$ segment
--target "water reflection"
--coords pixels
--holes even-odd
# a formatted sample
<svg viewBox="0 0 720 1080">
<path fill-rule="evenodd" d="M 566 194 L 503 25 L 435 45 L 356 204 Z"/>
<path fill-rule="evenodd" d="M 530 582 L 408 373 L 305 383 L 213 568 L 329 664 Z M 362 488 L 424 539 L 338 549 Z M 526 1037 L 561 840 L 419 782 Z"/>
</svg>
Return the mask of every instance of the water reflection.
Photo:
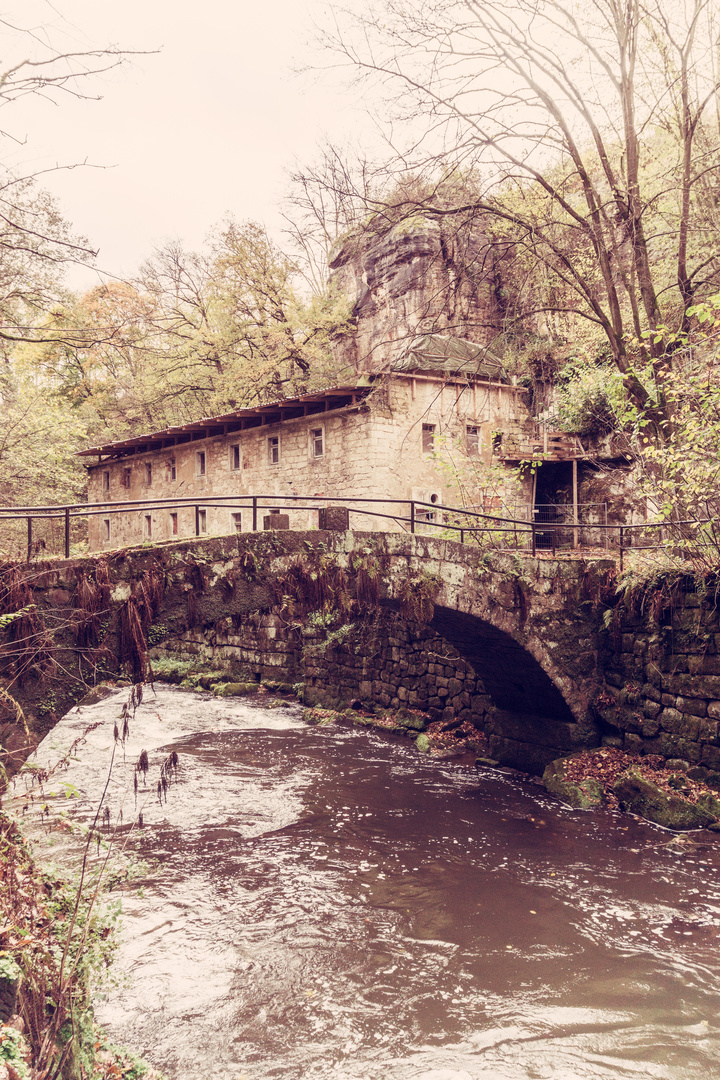
<svg viewBox="0 0 720 1080">
<path fill-rule="evenodd" d="M 494 771 L 478 779 L 471 767 L 423 758 L 409 746 L 357 728 L 306 727 L 295 708 L 270 709 L 161 690 L 138 711 L 124 763 L 118 763 L 113 799 L 128 804 L 133 766 L 142 745 L 156 764 L 173 749 L 181 756 L 178 782 L 162 805 L 153 795 L 151 769 L 142 834 L 131 842 L 155 869 L 124 896 L 123 940 L 118 965 L 128 978 L 99 1011 L 114 1037 L 144 1054 L 172 1078 L 400 1080 L 667 1078 L 673 1080 L 713 1075 L 720 1064 L 720 967 L 716 945 L 720 916 L 717 848 L 707 833 L 676 843 L 668 832 L 627 817 L 570 811 L 553 802 L 537 784 Z M 106 753 L 117 703 L 110 700 L 63 721 L 70 726 L 104 717 L 89 755 Z M 65 779 L 84 786 L 87 813 L 104 769 L 73 764 Z M 55 729 L 54 742 L 71 737 Z"/>
</svg>

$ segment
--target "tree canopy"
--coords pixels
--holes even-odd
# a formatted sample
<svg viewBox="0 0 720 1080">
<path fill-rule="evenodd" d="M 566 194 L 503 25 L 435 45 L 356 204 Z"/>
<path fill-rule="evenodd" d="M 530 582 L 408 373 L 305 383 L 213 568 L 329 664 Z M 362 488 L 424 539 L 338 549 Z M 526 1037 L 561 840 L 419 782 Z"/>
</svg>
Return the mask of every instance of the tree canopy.
<svg viewBox="0 0 720 1080">
<path fill-rule="evenodd" d="M 331 44 L 363 78 L 378 82 L 388 91 L 385 103 L 395 146 L 406 132 L 395 166 L 428 178 L 430 194 L 394 202 L 394 209 L 445 217 L 481 213 L 494 221 L 497 241 L 533 270 L 532 302 L 523 304 L 526 320 L 546 309 L 563 314 L 569 327 L 583 319 L 600 331 L 637 407 L 654 408 L 659 425 L 666 416 L 661 383 L 668 366 L 667 352 L 653 331 L 668 320 L 686 329 L 686 308 L 720 284 L 720 259 L 717 248 L 720 133 L 717 108 L 718 73 L 716 67 L 720 22 L 711 0 L 512 0 L 391 0 L 368 11 L 345 12 Z M 434 196 L 453 176 L 470 178 L 452 206 Z M 638 370 L 648 361 L 656 387 L 652 392 Z M 364 202 L 377 213 L 384 201 L 381 193 Z"/>
</svg>

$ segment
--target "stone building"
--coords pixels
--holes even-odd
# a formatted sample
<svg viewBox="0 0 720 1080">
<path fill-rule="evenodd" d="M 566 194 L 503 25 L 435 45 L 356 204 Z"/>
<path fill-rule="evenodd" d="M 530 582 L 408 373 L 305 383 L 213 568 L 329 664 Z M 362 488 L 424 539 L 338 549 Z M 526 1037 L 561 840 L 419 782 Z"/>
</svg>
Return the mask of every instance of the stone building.
<svg viewBox="0 0 720 1080">
<path fill-rule="evenodd" d="M 339 384 L 325 390 L 209 418 L 83 451 L 89 465 L 89 501 L 108 505 L 90 519 L 89 537 L 92 550 L 152 539 L 253 529 L 251 496 L 262 497 L 255 523 L 260 529 L 271 510 L 288 514 L 290 527 L 306 528 L 318 525 L 318 511 L 293 509 L 289 496 L 369 501 L 350 518 L 355 528 L 406 529 L 409 509 L 376 500 L 416 500 L 430 505 L 422 510 L 431 532 L 444 518 L 434 504 L 462 505 L 553 525 L 539 543 L 598 543 L 597 525 L 608 518 L 605 469 L 624 483 L 628 465 L 621 455 L 586 449 L 575 436 L 538 430 L 527 408 L 525 390 L 512 384 L 494 350 L 499 349 L 511 290 L 502 276 L 502 255 L 477 224 L 464 231 L 423 219 L 376 234 L 372 230 L 345 237 L 330 256 L 334 283 L 349 299 L 355 331 L 337 340 L 333 356 Z M 578 507 L 584 504 L 582 519 L 594 529 L 586 538 L 575 529 L 561 534 L 557 522 L 578 523 Z M 161 510 L 139 506 L 120 512 L 120 504 L 171 499 Z M 543 463 L 518 481 L 519 464 L 529 460 Z M 480 480 L 481 464 L 493 466 L 490 485 Z M 548 330 L 530 321 L 529 328 L 543 340 Z"/>
<path fill-rule="evenodd" d="M 90 549 L 94 550 L 199 533 L 218 534 L 262 528 L 266 517 L 287 513 L 290 528 L 317 527 L 317 509 L 294 509 L 290 496 L 312 497 L 320 507 L 325 499 L 367 499 L 362 506 L 354 505 L 351 522 L 356 529 L 407 529 L 410 507 L 383 500 L 416 500 L 426 504 L 417 515 L 431 531 L 443 519 L 433 507 L 447 502 L 449 474 L 438 463 L 449 456 L 459 468 L 497 459 L 499 442 L 525 444 L 533 428 L 523 401 L 525 391 L 511 384 L 499 363 L 485 347 L 447 336 L 430 335 L 413 340 L 384 373 L 363 374 L 348 384 L 95 447 L 81 452 L 89 462 L 89 503 L 102 504 L 89 520 Z M 252 496 L 258 497 L 260 510 L 253 523 Z"/>
</svg>

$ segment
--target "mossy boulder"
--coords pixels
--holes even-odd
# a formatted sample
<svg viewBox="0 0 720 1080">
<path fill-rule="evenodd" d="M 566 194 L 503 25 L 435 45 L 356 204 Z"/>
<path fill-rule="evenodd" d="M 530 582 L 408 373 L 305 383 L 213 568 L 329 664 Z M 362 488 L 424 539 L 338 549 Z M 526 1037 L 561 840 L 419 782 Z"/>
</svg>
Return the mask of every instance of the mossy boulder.
<svg viewBox="0 0 720 1080">
<path fill-rule="evenodd" d="M 255 682 L 230 682 L 219 684 L 214 686 L 214 693 L 218 696 L 226 697 L 231 696 L 246 696 L 257 692 L 259 684 Z"/>
<path fill-rule="evenodd" d="M 688 770 L 687 775 L 689 779 L 703 782 L 709 787 L 720 791 L 720 772 L 701 766 L 697 766 Z"/>
<path fill-rule="evenodd" d="M 546 766 L 543 775 L 543 783 L 547 791 L 555 795 L 564 802 L 577 809 L 589 809 L 599 807 L 604 802 L 604 791 L 602 783 L 593 778 L 569 779 L 567 775 L 568 762 L 573 759 L 564 758 L 555 760 Z"/>
<path fill-rule="evenodd" d="M 294 684 L 272 680 L 264 680 L 263 684 L 267 690 L 274 693 L 287 694 L 294 694 L 296 689 Z"/>
<path fill-rule="evenodd" d="M 400 709 L 395 716 L 395 720 L 400 727 L 421 732 L 425 730 L 428 722 L 428 718 L 419 713 Z"/>
<path fill-rule="evenodd" d="M 659 786 L 641 775 L 637 769 L 631 767 L 619 776 L 613 786 L 613 790 L 623 810 L 636 814 L 662 826 L 677 831 L 700 828 L 710 825 L 718 819 L 719 813 L 713 812 L 705 806 L 703 800 L 693 803 L 678 794 L 666 792 Z M 713 803 L 718 802 L 708 795 L 704 799 L 712 799 Z"/>
<path fill-rule="evenodd" d="M 720 820 L 720 799 L 709 792 L 698 797 L 696 805 L 714 816 L 716 820 Z"/>
<path fill-rule="evenodd" d="M 425 753 L 429 752 L 430 748 L 430 743 L 429 739 L 427 735 L 421 733 L 417 738 L 415 745 L 419 751 Z"/>
</svg>

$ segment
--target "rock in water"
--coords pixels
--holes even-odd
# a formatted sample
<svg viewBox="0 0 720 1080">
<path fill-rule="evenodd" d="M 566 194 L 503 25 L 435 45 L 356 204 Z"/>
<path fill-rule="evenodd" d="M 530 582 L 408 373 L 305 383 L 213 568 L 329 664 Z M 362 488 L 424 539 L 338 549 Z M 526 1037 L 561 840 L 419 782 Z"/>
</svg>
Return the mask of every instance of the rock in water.
<svg viewBox="0 0 720 1080">
<path fill-rule="evenodd" d="M 707 808 L 705 802 L 696 804 L 678 795 L 669 793 L 641 775 L 636 769 L 630 768 L 620 775 L 613 786 L 613 790 L 617 796 L 622 809 L 636 814 L 665 827 L 676 831 L 706 827 L 718 819 L 718 814 Z M 718 801 L 712 799 L 713 805 Z"/>
<path fill-rule="evenodd" d="M 603 786 L 599 781 L 592 778 L 585 778 L 578 780 L 569 780 L 566 775 L 568 762 L 573 759 L 562 758 L 554 761 L 547 765 L 543 774 L 543 783 L 547 791 L 553 794 L 574 808 L 585 809 L 599 807 L 604 802 L 604 791 Z"/>
</svg>

